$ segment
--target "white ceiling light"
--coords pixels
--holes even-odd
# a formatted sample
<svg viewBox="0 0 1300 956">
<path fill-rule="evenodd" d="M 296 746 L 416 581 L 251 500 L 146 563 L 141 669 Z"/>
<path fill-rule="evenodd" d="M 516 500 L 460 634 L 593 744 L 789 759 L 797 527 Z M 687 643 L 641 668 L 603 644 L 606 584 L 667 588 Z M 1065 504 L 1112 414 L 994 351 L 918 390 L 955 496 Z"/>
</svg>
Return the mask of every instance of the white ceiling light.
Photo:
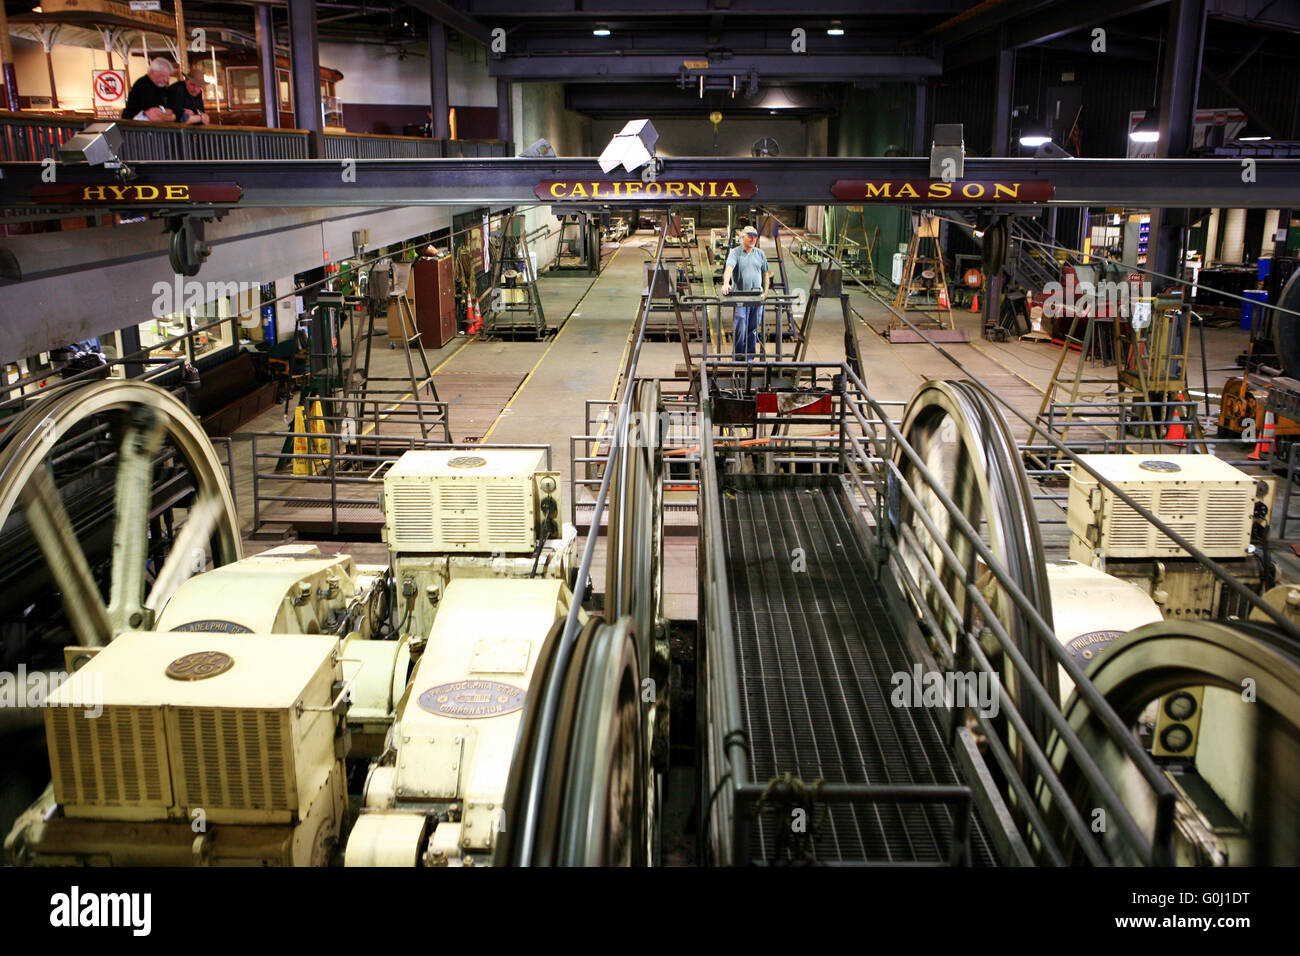
<svg viewBox="0 0 1300 956">
<path fill-rule="evenodd" d="M 845 32 L 840 22 L 841 21 L 833 21 L 831 25 L 826 31 L 829 36 L 843 36 Z"/>
</svg>

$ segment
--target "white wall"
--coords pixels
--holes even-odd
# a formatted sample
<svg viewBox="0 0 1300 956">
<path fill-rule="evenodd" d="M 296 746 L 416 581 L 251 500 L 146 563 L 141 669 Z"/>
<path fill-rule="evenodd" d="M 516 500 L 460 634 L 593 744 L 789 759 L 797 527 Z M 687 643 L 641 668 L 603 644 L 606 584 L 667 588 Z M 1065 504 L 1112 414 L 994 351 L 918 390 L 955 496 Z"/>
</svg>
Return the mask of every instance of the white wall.
<svg viewBox="0 0 1300 956">
<path fill-rule="evenodd" d="M 345 102 L 370 104 L 428 106 L 430 98 L 429 63 L 426 44 L 421 40 L 408 47 L 408 56 L 404 61 L 391 54 L 395 48 L 373 44 L 321 43 L 320 59 L 321 65 L 340 71 L 345 77 L 336 84 L 336 94 Z M 488 75 L 485 48 L 469 41 L 463 44 L 449 44 L 447 68 L 449 106 L 492 107 L 496 105 L 496 82 Z"/>
<path fill-rule="evenodd" d="M 660 135 L 655 151 L 661 156 L 751 156 L 752 145 L 759 139 L 770 136 L 777 140 L 782 156 L 808 156 L 808 137 L 804 122 L 796 119 L 784 119 L 778 116 L 751 118 L 727 118 L 724 110 L 724 117 L 718 128 L 718 147 L 716 153 L 713 147 L 714 128 L 707 118 L 649 117 Z M 598 154 L 627 120 L 593 119 L 591 125 L 591 137 L 593 147 Z"/>
</svg>

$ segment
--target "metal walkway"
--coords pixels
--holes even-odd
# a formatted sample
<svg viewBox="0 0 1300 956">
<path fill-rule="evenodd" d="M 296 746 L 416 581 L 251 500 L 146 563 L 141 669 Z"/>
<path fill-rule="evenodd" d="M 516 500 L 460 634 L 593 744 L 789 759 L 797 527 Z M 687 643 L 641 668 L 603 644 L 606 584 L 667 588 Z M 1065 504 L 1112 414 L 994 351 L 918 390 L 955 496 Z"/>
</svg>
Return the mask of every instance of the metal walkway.
<svg viewBox="0 0 1300 956">
<path fill-rule="evenodd" d="M 855 526 L 839 476 L 729 475 L 721 476 L 722 523 L 743 719 L 750 746 L 752 782 L 763 783 L 789 773 L 810 786 L 815 783 L 886 786 L 961 786 L 935 708 L 891 706 L 894 674 L 912 672 L 913 659 L 873 577 L 861 532 Z M 942 802 L 830 802 L 808 813 L 818 862 L 947 863 L 954 833 L 953 809 Z M 756 860 L 772 859 L 789 821 L 762 813 L 750 831 L 749 855 Z M 975 819 L 971 820 L 971 863 L 991 863 L 994 857 Z"/>
</svg>

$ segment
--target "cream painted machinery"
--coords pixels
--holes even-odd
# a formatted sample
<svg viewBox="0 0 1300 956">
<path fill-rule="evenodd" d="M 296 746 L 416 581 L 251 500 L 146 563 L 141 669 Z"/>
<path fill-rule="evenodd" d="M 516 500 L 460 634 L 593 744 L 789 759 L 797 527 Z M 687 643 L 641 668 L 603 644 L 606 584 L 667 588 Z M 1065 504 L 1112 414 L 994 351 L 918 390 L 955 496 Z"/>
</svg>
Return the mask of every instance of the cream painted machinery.
<svg viewBox="0 0 1300 956">
<path fill-rule="evenodd" d="M 22 815 L 4 843 L 10 863 L 29 865 L 326 865 L 347 824 L 345 693 L 337 638 L 319 635 L 208 633 L 128 632 L 98 651 L 53 694 L 44 710 L 52 783 L 40 800 Z"/>
<path fill-rule="evenodd" d="M 371 766 L 365 788 L 363 810 L 348 840 L 346 863 L 350 866 L 466 865 L 488 858 L 504 825 L 503 807 L 522 711 L 542 645 L 556 623 L 568 613 L 570 596 L 565 583 L 554 579 L 503 580 L 455 579 L 447 586 L 430 635 L 399 706 L 384 754 Z"/>
<path fill-rule="evenodd" d="M 1273 480 L 1259 480 L 1210 454 L 1186 454 L 1163 456 L 1124 454 L 1079 456 L 1083 460 L 1256 592 L 1272 573 L 1258 555 L 1252 532 L 1257 522 L 1266 523 L 1271 510 Z M 1117 495 L 1080 468 L 1071 471 L 1067 516 L 1070 532 L 1070 558 L 1137 584 L 1150 594 L 1166 617 L 1206 619 L 1246 613 L 1224 589 L 1223 582 Z"/>
</svg>

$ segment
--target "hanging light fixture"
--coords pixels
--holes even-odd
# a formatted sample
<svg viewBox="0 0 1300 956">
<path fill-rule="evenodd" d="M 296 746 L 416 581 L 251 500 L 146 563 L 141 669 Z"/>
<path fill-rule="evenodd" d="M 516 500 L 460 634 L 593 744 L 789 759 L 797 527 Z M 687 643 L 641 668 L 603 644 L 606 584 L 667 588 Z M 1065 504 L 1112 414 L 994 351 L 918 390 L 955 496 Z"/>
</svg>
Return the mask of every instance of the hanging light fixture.
<svg viewBox="0 0 1300 956">
<path fill-rule="evenodd" d="M 1036 120 L 1031 120 L 1022 128 L 1019 141 L 1022 146 L 1035 149 L 1051 141 L 1051 133 L 1045 124 Z"/>
<path fill-rule="evenodd" d="M 840 21 L 833 21 L 826 31 L 828 36 L 843 36 L 845 32 Z"/>
<path fill-rule="evenodd" d="M 1235 139 L 1240 142 L 1250 142 L 1267 141 L 1272 139 L 1271 134 L 1260 125 L 1257 121 L 1252 118 L 1248 118 L 1246 124 L 1237 135 Z"/>
<path fill-rule="evenodd" d="M 607 25 L 599 24 L 593 30 L 593 35 L 601 37 L 609 36 L 611 35 L 611 31 Z"/>
<path fill-rule="evenodd" d="M 1130 132 L 1130 138 L 1133 142 L 1148 143 L 1158 141 L 1160 133 L 1160 114 L 1158 106 L 1153 106 L 1145 112 L 1144 116 Z"/>
</svg>

